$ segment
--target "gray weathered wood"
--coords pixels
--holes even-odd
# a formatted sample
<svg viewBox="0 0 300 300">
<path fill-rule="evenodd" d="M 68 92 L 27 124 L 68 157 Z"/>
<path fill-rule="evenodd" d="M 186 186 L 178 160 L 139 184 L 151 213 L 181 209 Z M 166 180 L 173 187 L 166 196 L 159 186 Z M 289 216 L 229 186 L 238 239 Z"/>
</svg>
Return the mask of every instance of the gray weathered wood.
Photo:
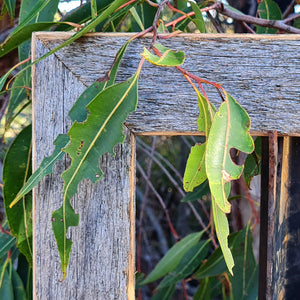
<svg viewBox="0 0 300 300">
<path fill-rule="evenodd" d="M 220 83 L 246 108 L 252 120 L 251 129 L 253 134 L 264 134 L 271 130 L 277 130 L 279 134 L 300 135 L 300 124 L 299 120 L 300 102 L 298 95 L 300 94 L 300 51 L 300 35 L 216 35 L 184 34 L 166 41 L 160 41 L 175 49 L 186 52 L 185 69 L 203 78 Z M 190 133 L 195 134 L 197 130 L 196 122 L 198 114 L 197 99 L 192 88 L 187 85 L 185 80 L 181 74 L 172 68 L 162 68 L 154 66 L 146 62 L 143 68 L 139 84 L 139 102 L 137 111 L 128 118 L 127 125 L 132 131 L 138 134 L 153 134 L 170 132 L 170 134 Z M 115 54 L 125 41 L 129 39 L 129 34 L 97 34 L 84 37 L 73 44 L 59 51 L 55 56 L 82 82 L 87 85 L 106 73 L 112 62 Z M 119 80 L 124 80 L 134 73 L 140 58 L 139 54 L 143 51 L 142 46 L 149 44 L 150 39 L 145 38 L 133 42 L 127 51 L 123 62 L 121 66 Z M 51 49 L 63 42 L 71 34 L 61 33 L 42 33 L 37 35 L 46 48 Z M 207 86 L 209 98 L 218 106 L 220 102 L 220 98 L 214 89 Z"/>
<path fill-rule="evenodd" d="M 74 242 L 66 279 L 61 283 L 62 276 L 59 258 L 51 224 L 51 212 L 59 208 L 62 203 L 62 180 L 59 175 L 68 166 L 68 161 L 64 161 L 56 165 L 53 174 L 42 182 L 34 192 L 34 256 L 34 287 L 35 299 L 134 299 L 133 293 L 134 289 L 134 243 L 134 219 L 132 186 L 134 179 L 131 172 L 134 153 L 132 135 L 128 131 L 126 143 L 116 148 L 116 158 L 107 155 L 102 158 L 100 165 L 105 174 L 100 183 L 94 186 L 89 181 L 83 181 L 79 186 L 79 191 L 72 201 L 76 212 L 80 214 L 80 226 L 69 231 L 69 236 Z M 53 139 L 60 133 L 66 133 L 70 123 L 67 114 L 73 103 L 85 87 L 75 75 L 66 68 L 63 62 L 52 56 L 36 66 L 33 73 L 34 107 L 34 148 L 33 153 L 34 169 L 38 166 L 44 156 L 48 156 L 53 149 Z M 33 57 L 39 57 L 47 51 L 41 42 L 37 39 Z"/>
<path fill-rule="evenodd" d="M 59 258 L 51 226 L 51 212 L 61 205 L 62 182 L 59 175 L 68 165 L 68 161 L 64 161 L 56 165 L 53 175 L 45 179 L 34 192 L 34 285 L 35 299 L 134 299 L 134 134 L 197 134 L 197 119 L 198 115 L 197 100 L 193 89 L 187 85 L 182 75 L 171 69 L 159 68 L 145 62 L 139 84 L 139 103 L 137 111 L 129 117 L 126 124 L 128 128 L 126 143 L 116 149 L 117 157 L 104 156 L 100 164 L 107 175 L 94 187 L 88 182 L 82 182 L 79 187 L 79 192 L 72 200 L 76 211 L 81 216 L 79 228 L 71 229 L 69 235 L 74 242 L 67 276 L 64 282 L 60 282 L 61 276 Z M 272 130 L 277 130 L 279 134 L 300 135 L 299 110 L 300 75 L 299 58 L 300 36 L 202 35 L 182 35 L 167 41 L 174 49 L 183 50 L 187 56 L 184 67 L 189 71 L 203 78 L 221 83 L 247 110 L 252 120 L 252 134 L 263 135 Z M 67 114 L 72 104 L 83 90 L 96 79 L 103 76 L 110 66 L 117 51 L 130 36 L 126 34 L 95 34 L 86 36 L 58 52 L 35 66 L 33 75 L 34 123 L 34 168 L 38 166 L 44 156 L 49 155 L 53 148 L 52 142 L 59 133 L 67 132 L 70 124 Z M 37 58 L 64 41 L 71 35 L 64 33 L 36 33 L 33 40 L 33 57 Z M 148 43 L 149 39 L 145 38 L 132 42 L 121 65 L 118 81 L 124 80 L 134 73 L 138 63 L 142 45 Z M 219 97 L 212 87 L 206 87 L 208 95 L 217 106 L 220 102 Z"/>
</svg>

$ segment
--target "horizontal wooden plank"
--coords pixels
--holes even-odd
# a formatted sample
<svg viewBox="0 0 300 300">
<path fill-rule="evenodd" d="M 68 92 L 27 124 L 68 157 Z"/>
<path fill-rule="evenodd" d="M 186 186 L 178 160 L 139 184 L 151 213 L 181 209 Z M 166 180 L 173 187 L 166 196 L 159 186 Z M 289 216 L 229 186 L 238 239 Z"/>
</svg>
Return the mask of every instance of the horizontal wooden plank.
<svg viewBox="0 0 300 300">
<path fill-rule="evenodd" d="M 252 122 L 251 127 L 252 134 L 263 135 L 270 131 L 277 130 L 279 135 L 300 135 L 300 98 L 300 67 L 299 63 L 300 55 L 300 35 L 253 35 L 183 34 L 168 40 L 161 40 L 160 42 L 174 49 L 181 50 L 186 53 L 186 60 L 183 67 L 187 70 L 202 78 L 219 83 L 243 105 L 249 114 Z M 173 68 L 163 68 L 154 66 L 146 62 L 143 68 L 139 83 L 139 102 L 137 111 L 128 117 L 127 126 L 137 134 L 197 134 L 196 120 L 198 115 L 197 98 L 195 93 L 181 74 Z M 86 86 L 105 74 L 112 62 L 117 51 L 132 34 L 97 34 L 86 35 L 74 43 L 59 51 L 55 56 Z M 134 73 L 139 62 L 143 46 L 149 45 L 150 37 L 145 37 L 133 42 L 127 51 L 119 71 L 118 81 L 124 80 Z M 36 37 L 48 49 L 52 49 L 69 37 L 70 33 L 36 33 Z M 220 98 L 214 89 L 206 85 L 207 94 L 213 103 L 218 106 L 221 102 Z"/>
</svg>

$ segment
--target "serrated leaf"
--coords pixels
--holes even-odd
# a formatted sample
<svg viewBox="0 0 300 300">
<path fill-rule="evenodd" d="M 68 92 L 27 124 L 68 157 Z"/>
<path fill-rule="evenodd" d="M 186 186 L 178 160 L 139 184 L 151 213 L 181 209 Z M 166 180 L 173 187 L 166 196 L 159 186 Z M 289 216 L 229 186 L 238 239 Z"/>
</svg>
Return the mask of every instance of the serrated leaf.
<svg viewBox="0 0 300 300">
<path fill-rule="evenodd" d="M 243 165 L 236 165 L 232 160 L 230 156 L 230 149 L 234 148 L 246 153 L 251 153 L 254 148 L 254 143 L 249 133 L 250 123 L 250 118 L 244 109 L 237 103 L 235 99 L 225 92 L 225 101 L 221 105 L 219 111 L 215 114 L 207 142 L 206 153 L 206 171 L 212 195 L 215 199 L 215 202 L 224 213 L 229 213 L 231 209 L 231 206 L 227 199 L 225 191 L 225 184 L 240 177 L 243 170 Z"/>
<path fill-rule="evenodd" d="M 208 239 L 207 241 L 203 241 L 198 244 L 193 246 L 192 248 L 187 251 L 174 271 L 163 279 L 163 281 L 159 284 L 158 289 L 164 288 L 171 285 L 175 284 L 179 281 L 185 278 L 193 273 L 195 269 L 199 267 L 199 266 L 205 258 L 207 254 L 209 248 L 209 244 L 210 242 Z"/>
<path fill-rule="evenodd" d="M 147 284 L 156 280 L 175 270 L 179 263 L 182 258 L 188 250 L 198 243 L 201 238 L 203 234 L 203 231 L 199 232 L 190 234 L 174 245 L 170 249 L 154 268 L 154 269 L 141 284 Z"/>
<path fill-rule="evenodd" d="M 69 201 L 77 191 L 78 183 L 85 178 L 89 179 L 94 183 L 100 180 L 103 174 L 99 167 L 99 159 L 101 155 L 108 152 L 113 154 L 113 147 L 117 144 L 123 142 L 125 137 L 123 133 L 123 124 L 130 112 L 136 109 L 138 97 L 137 94 L 137 87 L 139 72 L 126 81 L 112 86 L 104 90 L 91 102 L 86 106 L 90 114 L 85 122 L 81 123 L 75 122 L 70 129 L 68 133 L 70 137 L 71 141 L 69 145 L 64 151 L 69 155 L 72 160 L 71 165 L 62 175 L 64 181 L 63 196 L 63 206 L 52 214 L 52 224 L 61 260 L 61 266 L 64 279 L 71 249 L 72 242 L 65 237 L 69 226 L 78 226 L 79 217 L 74 211 Z"/>
<path fill-rule="evenodd" d="M 185 57 L 184 53 L 181 51 L 175 51 L 168 48 L 160 44 L 155 44 L 154 46 L 162 55 L 163 56 L 158 56 L 152 53 L 144 47 L 144 52 L 141 54 L 146 60 L 155 65 L 166 67 L 178 66 L 184 63 Z"/>
<path fill-rule="evenodd" d="M 218 206 L 214 200 L 213 198 L 212 201 L 213 216 L 216 232 L 220 246 L 222 250 L 227 267 L 230 273 L 233 275 L 233 273 L 232 269 L 234 266 L 234 262 L 232 254 L 228 246 L 228 242 L 229 228 L 228 221 L 226 215 Z"/>
<path fill-rule="evenodd" d="M 38 184 L 41 179 L 52 172 L 53 167 L 56 162 L 57 161 L 62 159 L 65 153 L 61 150 L 64 148 L 69 144 L 70 139 L 68 135 L 64 134 L 60 134 L 56 139 L 54 142 L 55 148 L 52 154 L 48 157 L 44 158 L 39 167 L 28 179 L 26 183 L 20 190 L 12 202 L 11 201 L 10 207 L 14 206 L 18 201 L 28 193 Z"/>
<path fill-rule="evenodd" d="M 5 210 L 11 234 L 17 237 L 17 244 L 18 248 L 26 257 L 30 265 L 32 265 L 32 219 L 31 215 L 32 211 L 32 198 L 31 194 L 26 195 L 19 203 L 12 208 L 9 207 L 11 203 L 31 173 L 31 125 L 21 131 L 21 132 L 16 138 L 10 147 L 5 157 L 3 168 L 3 181 L 4 183 L 3 194 Z"/>
<path fill-rule="evenodd" d="M 259 14 L 260 18 L 270 20 L 282 20 L 282 14 L 280 9 L 278 5 L 275 1 L 271 0 L 262 0 L 258 6 L 257 10 Z M 279 29 L 266 27 L 257 26 L 257 33 L 260 34 L 276 34 L 278 30 Z"/>
<path fill-rule="evenodd" d="M 194 189 L 196 187 L 203 183 L 207 178 L 205 167 L 205 157 L 206 143 L 202 144 L 197 144 L 191 148 L 191 151 L 188 158 L 186 167 L 183 180 L 184 190 L 187 192 L 192 192 Z"/>
</svg>

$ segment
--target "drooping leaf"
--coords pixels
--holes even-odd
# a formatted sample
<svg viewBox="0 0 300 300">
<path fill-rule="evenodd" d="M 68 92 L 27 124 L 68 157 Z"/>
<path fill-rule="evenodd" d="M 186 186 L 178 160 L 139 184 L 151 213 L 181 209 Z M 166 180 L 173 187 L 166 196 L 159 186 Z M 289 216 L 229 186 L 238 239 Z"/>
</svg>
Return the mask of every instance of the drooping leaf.
<svg viewBox="0 0 300 300">
<path fill-rule="evenodd" d="M 188 158 L 186 168 L 184 175 L 183 183 L 184 189 L 187 192 L 192 192 L 194 189 L 196 187 L 203 183 L 207 178 L 205 167 L 205 157 L 206 143 L 202 144 L 197 144 L 191 148 L 191 151 Z"/>
<path fill-rule="evenodd" d="M 213 216 L 216 232 L 220 246 L 222 250 L 227 267 L 230 273 L 233 275 L 233 271 L 232 270 L 234 266 L 234 262 L 232 254 L 228 246 L 229 227 L 227 218 L 225 213 L 219 208 L 214 199 L 212 199 L 212 204 Z"/>
<path fill-rule="evenodd" d="M 90 179 L 93 183 L 99 181 L 103 174 L 99 167 L 99 159 L 101 155 L 108 152 L 113 154 L 113 147 L 117 144 L 123 142 L 125 137 L 123 133 L 123 124 L 130 112 L 135 111 L 137 104 L 137 86 L 139 71 L 136 74 L 126 81 L 112 86 L 104 90 L 91 102 L 86 106 L 90 114 L 85 122 L 81 123 L 75 122 L 72 126 L 68 133 L 71 140 L 70 144 L 64 151 L 69 154 L 72 160 L 70 168 L 63 173 L 62 177 L 64 181 L 63 196 L 63 206 L 52 214 L 52 224 L 61 260 L 62 273 L 65 278 L 72 242 L 65 237 L 69 226 L 78 226 L 79 217 L 74 211 L 69 201 L 77 191 L 78 184 L 82 179 L 86 178 Z"/>
<path fill-rule="evenodd" d="M 14 18 L 15 12 L 16 0 L 4 0 L 6 6 L 8 10 L 9 14 L 12 19 Z"/>
<path fill-rule="evenodd" d="M 16 138 L 10 147 L 5 157 L 3 168 L 3 181 L 4 183 L 3 194 L 5 210 L 11 234 L 17 237 L 17 242 L 18 248 L 26 257 L 30 265 L 32 264 L 32 219 L 31 215 L 32 209 L 32 198 L 31 194 L 24 196 L 20 202 L 12 208 L 9 207 L 11 203 L 30 175 L 31 173 L 31 125 L 21 131 L 21 132 Z"/>
<path fill-rule="evenodd" d="M 146 2 L 141 2 L 136 4 L 139 4 L 135 6 L 135 9 L 141 20 L 144 27 L 147 28 L 153 25 L 153 21 L 157 10 L 158 9 L 150 5 Z M 131 28 L 133 32 L 137 32 L 140 31 L 140 27 L 134 19 L 132 19 L 131 22 Z"/>
<path fill-rule="evenodd" d="M 181 202 L 192 202 L 202 198 L 210 193 L 209 184 L 208 185 L 208 180 L 205 180 L 204 182 L 193 190 L 193 192 L 188 192 L 185 197 L 181 199 Z"/>
<path fill-rule="evenodd" d="M 184 63 L 185 57 L 184 53 L 181 51 L 175 51 L 168 48 L 160 44 L 155 44 L 154 46 L 162 55 L 163 56 L 158 56 L 152 53 L 144 47 L 144 52 L 141 54 L 146 60 L 155 65 L 166 67 L 178 66 Z"/>
<path fill-rule="evenodd" d="M 152 271 L 142 283 L 143 284 L 147 284 L 156 280 L 175 270 L 182 258 L 188 250 L 198 243 L 202 236 L 203 235 L 203 231 L 199 232 L 190 234 L 174 245 L 159 262 Z"/>
<path fill-rule="evenodd" d="M 270 20 L 282 20 L 282 14 L 280 9 L 278 5 L 275 1 L 271 0 L 262 0 L 258 6 L 257 10 L 259 14 L 260 18 Z M 278 30 L 279 29 L 266 27 L 257 26 L 257 33 L 260 34 L 276 34 Z"/>
<path fill-rule="evenodd" d="M 208 277 L 205 277 L 200 283 L 200 285 L 198 289 L 194 295 L 193 298 L 193 300 L 208 300 L 212 299 L 211 294 L 211 289 L 212 291 L 211 284 L 212 279 Z"/>
<path fill-rule="evenodd" d="M 151 297 L 151 300 L 171 300 L 174 298 L 172 298 L 176 288 L 176 284 L 175 284 L 159 290 Z"/>
<path fill-rule="evenodd" d="M 210 241 L 209 240 L 205 241 L 202 241 L 198 244 L 193 246 L 192 248 L 187 251 L 183 257 L 175 270 L 164 278 L 159 285 L 158 289 L 164 288 L 171 285 L 175 284 L 193 273 L 195 269 L 199 267 L 199 266 L 205 258 L 209 249 L 209 245 Z"/>
<path fill-rule="evenodd" d="M 204 182 L 207 178 L 205 166 L 206 143 L 200 144 L 202 145 L 197 144 L 192 148 L 188 158 L 183 181 L 185 191 L 192 192 L 194 188 L 198 186 Z M 199 132 L 205 132 L 205 135 L 208 136 L 214 116 L 215 110 L 214 106 L 210 103 L 205 98 L 198 90 L 192 83 L 193 88 L 196 92 L 198 97 L 199 117 L 197 121 L 198 127 Z"/>
<path fill-rule="evenodd" d="M 69 144 L 70 139 L 68 135 L 64 134 L 60 134 L 56 139 L 54 142 L 55 148 L 53 152 L 49 157 L 45 157 L 41 163 L 39 167 L 28 179 L 25 185 L 21 188 L 16 196 L 10 204 L 10 207 L 14 206 L 18 201 L 32 190 L 38 183 L 41 179 L 52 172 L 53 167 L 56 162 L 57 161 L 62 159 L 65 153 L 61 150 L 64 148 Z"/>
<path fill-rule="evenodd" d="M 211 128 L 207 142 L 206 153 L 206 171 L 212 195 L 215 199 L 215 202 L 224 213 L 230 213 L 231 206 L 227 199 L 225 191 L 225 184 L 240 177 L 243 170 L 243 165 L 236 165 L 232 160 L 230 156 L 230 149 L 235 148 L 246 153 L 251 153 L 254 148 L 254 143 L 249 133 L 250 123 L 250 118 L 244 109 L 237 103 L 235 99 L 225 92 L 226 101 L 221 104 L 218 112 L 215 115 Z"/>
<path fill-rule="evenodd" d="M 192 19 L 192 20 L 196 26 L 200 33 L 206 33 L 205 21 L 204 21 L 202 13 L 199 7 L 195 2 L 191 1 L 189 1 L 190 4 L 192 8 L 195 13 L 195 19 Z"/>
</svg>

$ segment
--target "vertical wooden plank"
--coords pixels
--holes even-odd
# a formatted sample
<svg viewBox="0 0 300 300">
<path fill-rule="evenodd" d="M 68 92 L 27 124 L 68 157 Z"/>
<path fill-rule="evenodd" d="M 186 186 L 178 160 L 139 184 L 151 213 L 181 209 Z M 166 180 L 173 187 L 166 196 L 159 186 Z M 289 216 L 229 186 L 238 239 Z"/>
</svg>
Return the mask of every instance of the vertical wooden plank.
<svg viewBox="0 0 300 300">
<path fill-rule="evenodd" d="M 277 196 L 275 214 L 274 248 L 273 259 L 273 269 L 276 270 L 273 274 L 273 291 L 272 299 L 299 299 L 300 271 L 300 253 L 299 249 L 300 239 L 300 177 L 300 138 L 284 137 L 282 155 L 282 159 L 280 191 Z"/>
<path fill-rule="evenodd" d="M 124 144 L 116 147 L 116 157 L 106 155 L 100 161 L 100 165 L 105 174 L 101 181 L 96 185 L 92 185 L 88 180 L 84 181 L 79 185 L 77 195 L 71 200 L 76 212 L 80 214 L 80 221 L 79 226 L 70 230 L 67 235 L 73 242 L 69 265 L 66 279 L 62 282 L 59 257 L 51 224 L 51 212 L 62 205 L 62 189 L 63 183 L 60 175 L 70 162 L 66 159 L 56 164 L 52 175 L 44 179 L 34 191 L 33 208 L 34 237 L 33 241 L 34 253 L 34 299 L 134 299 L 134 166 L 135 156 L 134 136 L 126 129 L 126 140 Z M 34 139 L 33 154 L 34 170 L 38 167 L 44 156 L 48 156 L 53 150 L 53 139 L 60 133 L 66 133 L 70 125 L 67 114 L 73 103 L 85 87 L 63 63 L 55 56 L 51 56 L 35 66 L 33 73 L 33 135 Z M 38 40 L 34 40 L 33 54 L 34 59 L 42 55 L 47 51 Z"/>
</svg>

